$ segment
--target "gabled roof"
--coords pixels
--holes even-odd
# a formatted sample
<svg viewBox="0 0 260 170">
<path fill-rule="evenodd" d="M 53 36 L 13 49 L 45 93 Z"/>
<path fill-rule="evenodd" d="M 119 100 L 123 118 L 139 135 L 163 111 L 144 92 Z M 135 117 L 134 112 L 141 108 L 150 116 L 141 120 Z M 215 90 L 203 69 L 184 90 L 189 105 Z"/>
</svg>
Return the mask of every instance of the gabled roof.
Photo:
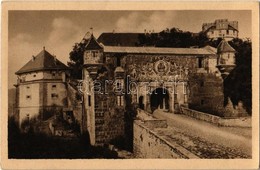
<svg viewBox="0 0 260 170">
<path fill-rule="evenodd" d="M 32 59 L 26 64 L 18 71 L 14 74 L 19 74 L 31 72 L 37 71 L 52 70 L 64 70 L 68 69 L 68 67 L 49 53 L 49 52 L 45 50 L 45 48 L 43 48 L 43 49 L 36 57 L 32 57 L 35 59 Z"/>
<path fill-rule="evenodd" d="M 87 50 L 96 50 L 103 49 L 103 47 L 98 43 L 96 39 L 93 35 L 92 33 L 89 38 L 85 40 L 87 41 L 85 48 Z"/>
<path fill-rule="evenodd" d="M 238 31 L 238 29 L 237 29 L 231 25 L 229 23 L 228 28 L 230 30 L 234 30 Z"/>
<path fill-rule="evenodd" d="M 104 46 L 104 52 L 107 53 L 120 53 L 139 54 L 168 54 L 193 55 L 214 55 L 217 54 L 212 51 L 202 48 L 171 48 L 153 47 L 127 47 L 109 46 Z"/>
<path fill-rule="evenodd" d="M 217 53 L 217 49 L 209 45 L 208 45 L 204 47 L 203 48 L 216 54 Z"/>
<path fill-rule="evenodd" d="M 226 52 L 236 52 L 235 49 L 230 46 L 228 42 L 223 39 L 220 43 L 217 48 L 217 52 L 219 53 Z"/>
</svg>

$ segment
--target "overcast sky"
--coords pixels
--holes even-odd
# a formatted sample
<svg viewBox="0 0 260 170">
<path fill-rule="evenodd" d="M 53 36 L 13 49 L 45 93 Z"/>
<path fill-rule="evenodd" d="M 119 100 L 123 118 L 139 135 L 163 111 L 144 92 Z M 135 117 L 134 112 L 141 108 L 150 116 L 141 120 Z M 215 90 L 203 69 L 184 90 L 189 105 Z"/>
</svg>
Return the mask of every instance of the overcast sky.
<svg viewBox="0 0 260 170">
<path fill-rule="evenodd" d="M 203 10 L 199 11 L 186 11 L 180 10 L 182 11 L 9 11 L 9 32 L 8 36 L 9 40 L 9 63 L 8 67 L 9 77 L 9 88 L 16 83 L 16 76 L 14 73 L 30 60 L 32 55 L 37 55 L 45 45 L 47 51 L 57 56 L 57 58 L 66 64 L 69 59 L 69 53 L 75 43 L 80 41 L 86 32 L 90 31 L 90 28 L 93 27 L 93 32 L 97 39 L 102 32 L 111 32 L 115 29 L 115 32 L 144 32 L 144 29 L 149 30 L 153 30 L 157 32 L 161 31 L 166 28 L 176 27 L 185 31 L 197 32 L 201 31 L 202 23 L 213 22 L 217 19 L 225 19 L 238 21 L 239 25 L 239 37 L 243 38 L 247 37 L 251 38 L 251 11 L 228 10 L 224 11 L 220 10 L 216 11 Z"/>
</svg>

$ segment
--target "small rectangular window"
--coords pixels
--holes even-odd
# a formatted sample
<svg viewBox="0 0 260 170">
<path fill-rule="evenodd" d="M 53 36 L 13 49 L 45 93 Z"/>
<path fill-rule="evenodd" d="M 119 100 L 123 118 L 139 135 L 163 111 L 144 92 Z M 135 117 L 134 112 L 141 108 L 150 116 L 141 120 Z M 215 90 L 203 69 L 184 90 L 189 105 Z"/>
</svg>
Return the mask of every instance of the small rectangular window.
<svg viewBox="0 0 260 170">
<path fill-rule="evenodd" d="M 183 85 L 183 94 L 187 94 L 187 85 Z"/>
<path fill-rule="evenodd" d="M 30 87 L 28 86 L 25 88 L 30 89 Z"/>
<path fill-rule="evenodd" d="M 34 74 L 33 77 L 36 77 L 36 74 Z"/>
<path fill-rule="evenodd" d="M 58 94 L 54 93 L 52 93 L 51 96 L 53 98 L 58 98 Z"/>
<path fill-rule="evenodd" d="M 27 95 L 26 98 L 27 99 L 31 99 L 31 95 Z"/>
<path fill-rule="evenodd" d="M 121 67 L 121 58 L 119 57 L 116 58 L 118 68 L 120 65 Z"/>
<path fill-rule="evenodd" d="M 198 68 L 203 68 L 203 59 L 204 58 L 200 57 L 198 59 Z"/>
<path fill-rule="evenodd" d="M 187 94 L 184 94 L 184 103 L 187 103 L 188 101 L 188 99 Z"/>
<path fill-rule="evenodd" d="M 124 96 L 117 96 L 117 105 L 120 106 L 124 106 Z"/>
<path fill-rule="evenodd" d="M 88 105 L 91 106 L 91 96 L 89 94 L 88 99 Z"/>
<path fill-rule="evenodd" d="M 55 89 L 56 87 L 56 85 L 52 85 L 52 89 Z"/>
<path fill-rule="evenodd" d="M 201 100 L 201 105 L 204 105 L 204 100 Z"/>
<path fill-rule="evenodd" d="M 121 89 L 121 83 L 119 82 L 117 82 L 117 89 Z"/>
<path fill-rule="evenodd" d="M 52 73 L 53 78 L 56 74 L 54 73 Z"/>
</svg>

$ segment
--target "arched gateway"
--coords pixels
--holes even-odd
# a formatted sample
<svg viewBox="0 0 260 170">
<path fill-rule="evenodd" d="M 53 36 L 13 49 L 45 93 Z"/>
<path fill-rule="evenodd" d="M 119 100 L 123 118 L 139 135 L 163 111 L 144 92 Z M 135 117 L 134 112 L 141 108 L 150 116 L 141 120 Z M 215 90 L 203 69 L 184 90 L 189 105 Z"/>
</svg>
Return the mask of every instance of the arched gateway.
<svg viewBox="0 0 260 170">
<path fill-rule="evenodd" d="M 150 102 L 151 100 L 151 110 L 152 112 L 157 109 L 162 109 L 160 110 L 168 111 L 169 109 L 169 93 L 167 89 L 163 88 L 157 88 L 152 92 Z"/>
</svg>

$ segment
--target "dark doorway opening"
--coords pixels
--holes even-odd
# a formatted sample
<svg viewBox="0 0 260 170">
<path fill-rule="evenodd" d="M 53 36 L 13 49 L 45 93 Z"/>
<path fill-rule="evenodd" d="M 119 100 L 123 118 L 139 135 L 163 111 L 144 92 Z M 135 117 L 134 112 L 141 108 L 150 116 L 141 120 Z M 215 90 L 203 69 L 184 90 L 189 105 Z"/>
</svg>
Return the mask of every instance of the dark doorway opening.
<svg viewBox="0 0 260 170">
<path fill-rule="evenodd" d="M 143 96 L 140 96 L 139 99 L 139 108 L 144 110 Z"/>
<path fill-rule="evenodd" d="M 155 89 L 152 93 L 151 98 L 151 110 L 152 112 L 157 109 L 168 110 L 169 110 L 169 94 L 167 89 L 163 88 L 159 88 Z"/>
</svg>

